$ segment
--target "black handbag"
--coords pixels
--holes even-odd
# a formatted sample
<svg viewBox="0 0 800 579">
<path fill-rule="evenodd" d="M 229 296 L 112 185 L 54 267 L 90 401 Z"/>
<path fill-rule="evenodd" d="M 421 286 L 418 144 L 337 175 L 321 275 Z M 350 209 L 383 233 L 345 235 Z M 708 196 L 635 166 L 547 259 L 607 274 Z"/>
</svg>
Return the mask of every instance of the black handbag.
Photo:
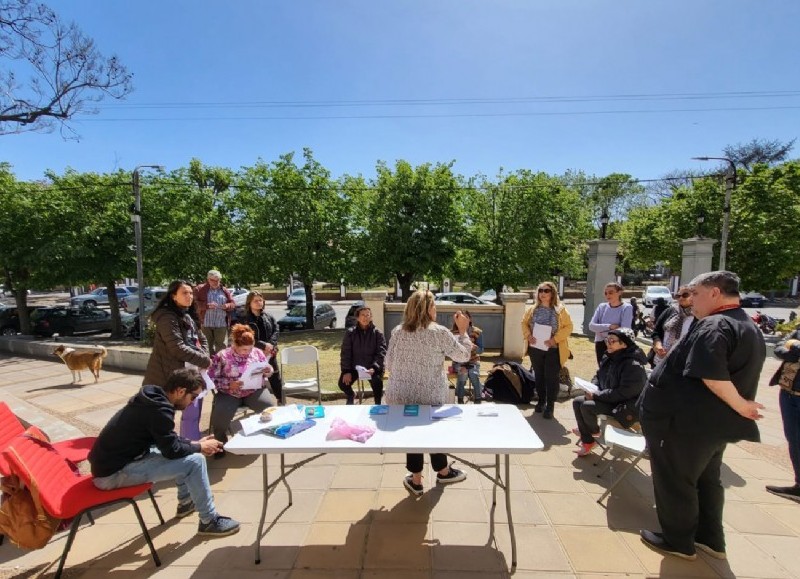
<svg viewBox="0 0 800 579">
<path fill-rule="evenodd" d="M 630 428 L 631 426 L 639 421 L 637 408 L 636 407 L 636 400 L 630 400 L 625 402 L 620 403 L 612 410 L 611 414 L 614 419 L 619 422 L 623 428 Z"/>
</svg>

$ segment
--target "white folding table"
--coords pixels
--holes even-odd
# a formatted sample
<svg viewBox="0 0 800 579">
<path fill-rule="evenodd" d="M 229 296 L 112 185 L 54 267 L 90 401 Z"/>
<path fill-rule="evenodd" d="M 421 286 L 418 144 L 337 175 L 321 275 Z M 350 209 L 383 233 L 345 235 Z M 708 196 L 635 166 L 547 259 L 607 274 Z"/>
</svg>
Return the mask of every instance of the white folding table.
<svg viewBox="0 0 800 579">
<path fill-rule="evenodd" d="M 290 505 L 292 505 L 292 492 L 286 477 L 298 468 L 328 453 L 445 453 L 478 472 L 493 483 L 493 505 L 496 505 L 496 495 L 498 486 L 505 492 L 505 500 L 512 551 L 512 571 L 516 566 L 516 543 L 510 501 L 510 470 L 509 455 L 514 454 L 528 454 L 543 448 L 542 442 L 517 407 L 510 405 L 496 405 L 497 416 L 479 416 L 478 412 L 487 409 L 487 405 L 462 405 L 457 407 L 463 411 L 460 417 L 437 420 L 432 419 L 429 406 L 420 405 L 418 417 L 403 416 L 403 405 L 390 406 L 387 415 L 369 415 L 370 406 L 325 406 L 325 418 L 316 419 L 317 425 L 285 440 L 261 433 L 245 436 L 239 433 L 225 445 L 225 449 L 235 454 L 262 455 L 263 481 L 263 500 L 260 520 L 254 546 L 256 564 L 260 563 L 260 545 L 270 493 L 282 482 L 286 486 Z M 371 425 L 376 428 L 375 434 L 363 444 L 348 440 L 326 440 L 332 420 L 338 416 L 351 424 Z M 454 453 L 494 454 L 495 465 L 478 465 L 458 457 Z M 281 474 L 270 484 L 267 457 L 270 453 L 280 455 Z M 285 453 L 314 454 L 312 456 L 289 465 L 285 463 Z M 501 474 L 500 455 L 504 456 L 504 478 Z M 483 469 L 495 468 L 493 475 Z"/>
</svg>

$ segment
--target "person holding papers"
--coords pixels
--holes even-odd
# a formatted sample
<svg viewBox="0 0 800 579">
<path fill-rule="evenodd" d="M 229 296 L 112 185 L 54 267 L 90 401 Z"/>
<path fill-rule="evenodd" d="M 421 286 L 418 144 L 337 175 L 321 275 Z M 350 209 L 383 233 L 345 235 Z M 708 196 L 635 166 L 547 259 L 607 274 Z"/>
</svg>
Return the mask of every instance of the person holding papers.
<svg viewBox="0 0 800 579">
<path fill-rule="evenodd" d="M 543 413 L 544 419 L 551 419 L 559 390 L 559 378 L 561 369 L 569 358 L 568 338 L 573 330 L 572 320 L 565 306 L 561 304 L 555 285 L 551 282 L 547 281 L 539 284 L 534 305 L 526 310 L 522 320 L 522 334 L 527 346 L 535 381 L 538 401 L 534 412 Z"/>
<path fill-rule="evenodd" d="M 355 313 L 357 325 L 347 330 L 343 338 L 340 357 L 341 365 L 341 373 L 338 384 L 339 388 L 346 394 L 346 405 L 353 405 L 355 396 L 352 384 L 359 379 L 368 380 L 373 391 L 375 404 L 381 404 L 383 389 L 383 374 L 384 360 L 386 353 L 386 343 L 383 333 L 373 324 L 371 309 L 367 307 L 358 307 Z"/>
<path fill-rule="evenodd" d="M 580 437 L 580 447 L 576 454 L 581 457 L 589 455 L 596 444 L 595 439 L 600 436 L 598 415 L 602 414 L 614 417 L 626 428 L 638 420 L 635 407 L 635 403 L 643 389 L 647 379 L 645 368 L 647 361 L 645 355 L 635 342 L 633 331 L 629 328 L 619 328 L 608 332 L 606 339 L 607 350 L 602 360 L 595 380 L 598 390 L 594 393 L 587 391 L 585 395 L 573 398 L 573 408 L 578 426 L 571 432 Z"/>
<path fill-rule="evenodd" d="M 224 444 L 227 440 L 227 430 L 238 408 L 244 404 L 258 413 L 277 404 L 269 389 L 264 388 L 265 382 L 272 373 L 272 369 L 262 349 L 254 348 L 255 338 L 253 330 L 248 326 L 236 323 L 231 329 L 231 345 L 214 356 L 208 372 L 217 389 L 211 415 L 211 427 L 214 438 Z M 217 453 L 214 458 L 221 458 L 224 453 Z"/>
<path fill-rule="evenodd" d="M 459 311 L 455 315 L 454 320 L 459 332 L 455 337 L 449 329 L 436 323 L 436 304 L 431 291 L 419 290 L 410 296 L 404 311 L 402 324 L 392 330 L 386 357 L 386 367 L 389 372 L 386 399 L 387 404 L 408 404 L 441 405 L 447 401 L 449 387 L 444 367 L 445 356 L 450 357 L 453 361 L 464 363 L 470 360 L 472 343 L 468 335 L 469 319 Z M 404 480 L 404 486 L 413 496 L 421 496 L 425 490 L 422 484 L 423 454 L 407 454 L 407 468 L 410 473 Z M 450 484 L 466 480 L 466 474 L 448 465 L 446 454 L 431 454 L 431 466 L 437 473 L 437 484 Z"/>
</svg>

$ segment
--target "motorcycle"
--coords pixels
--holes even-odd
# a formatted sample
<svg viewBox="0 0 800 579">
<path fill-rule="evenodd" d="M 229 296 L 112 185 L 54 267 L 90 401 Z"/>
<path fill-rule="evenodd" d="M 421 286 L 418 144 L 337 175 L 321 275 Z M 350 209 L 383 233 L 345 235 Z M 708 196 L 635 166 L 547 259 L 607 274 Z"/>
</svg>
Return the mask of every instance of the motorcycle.
<svg viewBox="0 0 800 579">
<path fill-rule="evenodd" d="M 784 322 L 784 319 L 778 319 L 762 313 L 758 309 L 755 314 L 751 318 L 764 334 L 774 334 L 778 325 Z"/>
</svg>

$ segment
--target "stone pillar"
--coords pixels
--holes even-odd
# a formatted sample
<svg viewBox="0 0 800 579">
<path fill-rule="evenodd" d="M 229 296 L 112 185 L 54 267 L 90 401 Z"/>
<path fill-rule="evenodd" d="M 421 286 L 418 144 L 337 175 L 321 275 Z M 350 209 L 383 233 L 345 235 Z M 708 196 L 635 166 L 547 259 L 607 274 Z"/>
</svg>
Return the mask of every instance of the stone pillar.
<svg viewBox="0 0 800 579">
<path fill-rule="evenodd" d="M 681 273 L 681 284 L 689 283 L 693 278 L 700 274 L 712 271 L 713 247 L 717 241 L 712 239 L 695 237 L 683 240 L 683 247 Z"/>
<path fill-rule="evenodd" d="M 616 281 L 616 260 L 618 241 L 609 239 L 597 239 L 589 241 L 588 254 L 588 267 L 586 297 L 586 303 L 582 327 L 583 333 L 591 338 L 594 334 L 590 331 L 588 327 L 595 310 L 599 304 L 605 301 L 604 292 L 605 284 Z"/>
<path fill-rule="evenodd" d="M 522 337 L 521 324 L 522 318 L 525 312 L 527 300 L 531 297 L 526 293 L 502 293 L 501 296 L 504 309 L 503 350 L 503 358 L 510 360 L 521 360 L 526 352 Z"/>
<path fill-rule="evenodd" d="M 386 333 L 384 328 L 385 324 L 384 315 L 384 307 L 386 302 L 387 292 L 385 291 L 376 290 L 374 291 L 366 291 L 362 292 L 362 297 L 365 303 L 365 306 L 370 308 L 372 313 L 372 320 L 374 324 L 381 332 Z"/>
</svg>

